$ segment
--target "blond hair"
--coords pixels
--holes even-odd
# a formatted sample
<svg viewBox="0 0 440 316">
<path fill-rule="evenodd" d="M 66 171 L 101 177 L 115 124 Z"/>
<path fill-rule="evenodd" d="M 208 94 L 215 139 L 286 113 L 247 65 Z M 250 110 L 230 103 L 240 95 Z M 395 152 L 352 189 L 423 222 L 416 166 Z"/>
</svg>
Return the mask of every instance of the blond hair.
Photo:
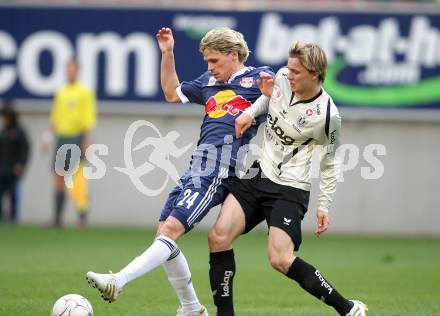
<svg viewBox="0 0 440 316">
<path fill-rule="evenodd" d="M 296 41 L 289 49 L 289 58 L 298 58 L 301 64 L 311 73 L 317 73 L 319 74 L 318 78 L 321 83 L 323 83 L 325 79 L 326 74 L 327 62 L 327 58 L 325 53 L 319 45 L 310 43 L 303 44 Z"/>
<path fill-rule="evenodd" d="M 231 29 L 227 27 L 220 27 L 211 30 L 201 39 L 200 44 L 199 51 L 203 54 L 206 49 L 219 51 L 224 54 L 229 54 L 234 51 L 238 52 L 238 56 L 240 63 L 245 63 L 250 53 L 246 42 L 242 33 Z"/>
</svg>

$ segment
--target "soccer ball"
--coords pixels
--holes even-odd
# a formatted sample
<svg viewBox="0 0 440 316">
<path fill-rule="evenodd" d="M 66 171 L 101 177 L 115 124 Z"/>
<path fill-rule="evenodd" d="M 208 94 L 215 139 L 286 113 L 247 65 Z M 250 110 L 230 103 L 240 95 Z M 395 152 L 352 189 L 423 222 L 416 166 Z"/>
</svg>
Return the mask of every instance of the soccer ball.
<svg viewBox="0 0 440 316">
<path fill-rule="evenodd" d="M 53 306 L 52 312 L 52 316 L 93 316 L 93 311 L 92 307 L 90 303 L 87 299 L 80 295 L 76 294 L 68 294 L 58 299 Z"/>
</svg>

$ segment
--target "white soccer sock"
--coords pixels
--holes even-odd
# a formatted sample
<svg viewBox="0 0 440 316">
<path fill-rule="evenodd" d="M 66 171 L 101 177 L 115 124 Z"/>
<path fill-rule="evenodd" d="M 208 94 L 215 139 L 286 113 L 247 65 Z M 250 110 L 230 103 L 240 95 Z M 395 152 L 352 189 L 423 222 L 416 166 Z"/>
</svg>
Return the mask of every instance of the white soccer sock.
<svg viewBox="0 0 440 316">
<path fill-rule="evenodd" d="M 163 264 L 170 256 L 172 252 L 176 249 L 178 249 L 174 241 L 166 236 L 160 235 L 155 240 L 147 250 L 139 256 L 132 261 L 125 267 L 117 273 L 115 275 L 117 281 L 118 287 L 122 288 L 126 283 L 130 282 L 139 277 L 149 272 L 159 266 Z"/>
<path fill-rule="evenodd" d="M 201 306 L 194 289 L 191 277 L 191 273 L 186 259 L 182 252 L 176 246 L 176 249 L 167 261 L 163 264 L 166 274 L 167 272 L 168 279 L 173 287 L 180 301 L 181 306 L 184 311 L 198 311 Z"/>
</svg>

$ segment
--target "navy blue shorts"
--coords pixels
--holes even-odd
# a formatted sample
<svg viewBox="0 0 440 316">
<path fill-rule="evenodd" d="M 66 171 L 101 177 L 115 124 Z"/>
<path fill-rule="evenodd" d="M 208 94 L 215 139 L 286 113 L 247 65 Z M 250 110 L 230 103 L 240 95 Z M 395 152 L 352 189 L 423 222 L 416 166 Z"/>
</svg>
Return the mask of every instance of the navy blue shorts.
<svg viewBox="0 0 440 316">
<path fill-rule="evenodd" d="M 181 186 L 177 185 L 170 193 L 160 216 L 160 221 L 164 221 L 171 215 L 179 220 L 185 227 L 185 232 L 189 231 L 203 219 L 210 209 L 222 203 L 228 194 L 230 186 L 238 180 L 234 177 L 228 178 L 228 170 L 224 169 L 218 173 L 214 173 L 208 176 L 198 177 L 196 181 L 192 178 L 190 169 L 180 178 Z"/>
</svg>

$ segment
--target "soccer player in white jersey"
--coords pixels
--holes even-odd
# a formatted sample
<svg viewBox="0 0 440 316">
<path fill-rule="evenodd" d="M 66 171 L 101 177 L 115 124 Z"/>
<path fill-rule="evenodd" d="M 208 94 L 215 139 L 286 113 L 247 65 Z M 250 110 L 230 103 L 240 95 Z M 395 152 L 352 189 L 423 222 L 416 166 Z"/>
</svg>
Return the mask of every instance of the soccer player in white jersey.
<svg viewBox="0 0 440 316">
<path fill-rule="evenodd" d="M 241 138 L 252 124 L 254 117 L 267 112 L 267 122 L 264 133 L 261 158 L 249 170 L 247 174 L 233 189 L 223 204 L 219 218 L 209 233 L 210 259 L 210 279 L 215 303 L 218 309 L 218 316 L 233 316 L 233 308 L 224 305 L 232 304 L 232 282 L 235 272 L 235 264 L 232 243 L 241 234 L 245 234 L 265 219 L 269 225 L 268 254 L 270 263 L 278 271 L 299 283 L 302 288 L 323 302 L 333 307 L 340 315 L 359 316 L 366 316 L 367 306 L 358 300 L 347 300 L 329 283 L 317 269 L 294 254 L 301 244 L 301 222 L 307 210 L 309 201 L 311 163 L 313 147 L 317 145 L 323 145 L 320 167 L 320 183 L 317 210 L 317 225 L 316 233 L 318 237 L 327 230 L 329 223 L 329 211 L 335 191 L 341 159 L 337 151 L 340 141 L 340 130 L 341 120 L 337 109 L 331 98 L 321 86 L 324 81 L 327 64 L 325 53 L 318 45 L 296 43 L 289 50 L 288 65 L 277 72 L 275 79 L 267 73 L 260 73 L 261 80 L 259 85 L 263 95 L 236 120 L 236 136 Z M 228 300 L 221 299 L 228 296 Z"/>
</svg>

